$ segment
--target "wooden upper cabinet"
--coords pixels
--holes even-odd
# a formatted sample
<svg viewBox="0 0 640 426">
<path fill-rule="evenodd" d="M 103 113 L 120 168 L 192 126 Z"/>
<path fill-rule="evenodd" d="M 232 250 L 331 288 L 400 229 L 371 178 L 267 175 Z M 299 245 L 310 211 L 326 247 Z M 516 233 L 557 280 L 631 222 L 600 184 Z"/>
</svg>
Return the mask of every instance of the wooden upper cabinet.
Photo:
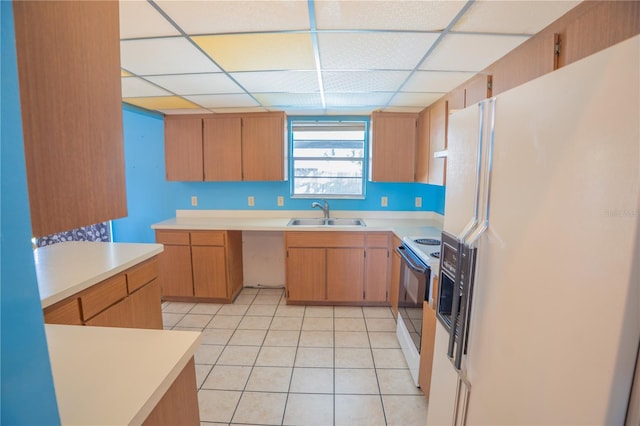
<svg viewBox="0 0 640 426">
<path fill-rule="evenodd" d="M 430 150 L 430 113 L 429 109 L 425 109 L 418 115 L 417 131 L 415 165 L 415 182 L 428 183 L 429 178 Z"/>
<path fill-rule="evenodd" d="M 165 116 L 165 156 L 167 175 L 167 180 L 184 181 L 285 181 L 285 145 L 284 120 L 285 116 L 283 112 L 232 114 L 216 114 L 193 116 Z"/>
<path fill-rule="evenodd" d="M 173 117 L 165 117 L 165 153 L 166 179 L 169 181 L 202 181 L 204 176 L 203 169 L 203 126 L 201 118 L 177 116 Z"/>
<path fill-rule="evenodd" d="M 429 108 L 430 114 L 430 127 L 429 131 L 430 136 L 429 161 L 430 162 L 428 183 L 435 185 L 445 185 L 445 158 L 434 158 L 434 154 L 439 151 L 446 149 L 447 127 L 448 123 L 447 100 L 440 100 L 434 104 Z"/>
<path fill-rule="evenodd" d="M 285 159 L 284 122 L 284 113 L 278 112 L 256 115 L 247 115 L 242 118 L 242 157 L 243 181 L 281 181 L 285 179 L 285 172 L 284 163 Z"/>
<path fill-rule="evenodd" d="M 43 236 L 125 216 L 127 212 L 125 185 L 119 39 L 119 17 L 118 2 L 32 1 L 13 1 L 25 155 L 33 236 Z"/>
<path fill-rule="evenodd" d="M 208 118 L 203 120 L 204 181 L 238 181 L 242 180 L 242 119 L 237 116 L 216 116 L 218 117 Z"/>
<path fill-rule="evenodd" d="M 468 107 L 492 96 L 492 75 L 478 74 L 465 83 L 465 107 Z"/>
<path fill-rule="evenodd" d="M 382 182 L 413 182 L 415 178 L 415 163 L 417 124 L 418 114 L 408 113 L 396 113 L 374 112 L 372 116 L 371 162 L 371 180 Z"/>
</svg>

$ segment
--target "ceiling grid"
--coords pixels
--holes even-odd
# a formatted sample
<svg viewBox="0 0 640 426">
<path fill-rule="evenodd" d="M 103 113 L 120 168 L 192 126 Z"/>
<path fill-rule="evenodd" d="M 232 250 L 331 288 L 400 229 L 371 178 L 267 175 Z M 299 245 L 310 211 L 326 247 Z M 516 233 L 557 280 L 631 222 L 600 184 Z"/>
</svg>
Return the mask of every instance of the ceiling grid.
<svg viewBox="0 0 640 426">
<path fill-rule="evenodd" d="M 575 0 L 521 1 L 459 0 L 215 0 L 201 1 L 181 0 L 120 0 L 121 57 L 123 102 L 166 114 L 241 112 L 280 110 L 297 115 L 368 114 L 376 110 L 388 111 L 419 112 L 551 23 L 580 2 Z"/>
</svg>

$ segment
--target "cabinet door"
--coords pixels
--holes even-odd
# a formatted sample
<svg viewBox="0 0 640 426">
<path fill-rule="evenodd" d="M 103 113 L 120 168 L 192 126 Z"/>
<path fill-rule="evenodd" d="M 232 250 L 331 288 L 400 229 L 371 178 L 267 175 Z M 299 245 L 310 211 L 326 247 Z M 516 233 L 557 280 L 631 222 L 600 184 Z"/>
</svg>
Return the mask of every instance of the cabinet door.
<svg viewBox="0 0 640 426">
<path fill-rule="evenodd" d="M 430 164 L 429 167 L 429 184 L 438 185 L 445 185 L 446 162 L 446 158 L 434 158 L 434 153 L 446 149 L 447 127 L 448 123 L 447 108 L 447 102 L 443 100 L 438 102 L 430 107 L 430 129 L 429 138 L 430 142 L 429 157 Z"/>
<path fill-rule="evenodd" d="M 389 270 L 388 265 L 389 261 L 387 248 L 369 248 L 366 250 L 365 265 L 365 289 L 364 300 L 368 302 L 387 302 L 387 286 L 389 275 Z"/>
<path fill-rule="evenodd" d="M 246 116 L 242 118 L 242 149 L 243 181 L 281 181 L 285 179 L 284 172 L 285 155 L 284 150 L 285 143 L 284 136 L 284 113 L 274 113 L 266 115 Z"/>
<path fill-rule="evenodd" d="M 33 236 L 39 237 L 126 216 L 127 208 L 125 185 L 119 35 L 118 2 L 102 1 L 17 1 L 12 3 L 14 11 L 15 33 L 20 89 L 25 157 Z"/>
<path fill-rule="evenodd" d="M 161 293 L 159 281 L 156 279 L 128 296 L 126 301 L 131 312 L 131 323 L 129 327 L 134 328 L 157 329 L 163 329 L 162 311 L 161 304 Z"/>
<path fill-rule="evenodd" d="M 169 117 L 165 119 L 165 153 L 166 179 L 169 181 L 203 181 L 204 177 L 203 172 L 203 141 L 202 118 L 181 117 L 173 118 Z"/>
<path fill-rule="evenodd" d="M 372 116 L 373 125 L 371 146 L 372 166 L 372 181 L 389 182 L 413 182 L 415 177 L 415 157 L 417 114 L 401 113 L 390 113 L 374 112 Z"/>
<path fill-rule="evenodd" d="M 419 114 L 418 118 L 416 144 L 415 173 L 415 182 L 428 183 L 429 175 L 430 153 L 430 113 L 429 109 L 425 109 Z"/>
<path fill-rule="evenodd" d="M 128 299 L 125 299 L 109 308 L 85 322 L 85 325 L 90 326 L 118 327 L 125 328 L 131 327 L 132 321 L 132 310 Z"/>
<path fill-rule="evenodd" d="M 193 289 L 193 284 L 191 258 L 191 251 L 189 245 L 169 245 L 165 244 L 163 252 L 158 255 L 160 271 L 159 277 L 163 296 L 190 297 L 194 296 Z"/>
<path fill-rule="evenodd" d="M 392 310 L 394 316 L 397 320 L 398 309 L 399 287 L 401 260 L 400 256 L 395 249 L 399 244 L 397 245 L 394 244 L 393 251 L 392 249 L 391 264 L 390 282 L 389 291 L 389 300 Z"/>
<path fill-rule="evenodd" d="M 364 248 L 327 248 L 327 300 L 334 302 L 361 302 L 363 299 L 364 287 Z"/>
<path fill-rule="evenodd" d="M 236 116 L 230 117 L 222 116 L 218 117 L 203 119 L 204 181 L 238 181 L 242 180 L 242 125 L 241 118 Z"/>
<path fill-rule="evenodd" d="M 326 301 L 326 250 L 323 248 L 288 248 L 287 252 L 286 273 L 288 300 L 295 301 Z"/>
<path fill-rule="evenodd" d="M 225 250 L 223 246 L 192 246 L 191 250 L 193 270 L 193 278 L 194 294 L 196 297 L 219 298 L 229 298 L 227 288 Z"/>
</svg>

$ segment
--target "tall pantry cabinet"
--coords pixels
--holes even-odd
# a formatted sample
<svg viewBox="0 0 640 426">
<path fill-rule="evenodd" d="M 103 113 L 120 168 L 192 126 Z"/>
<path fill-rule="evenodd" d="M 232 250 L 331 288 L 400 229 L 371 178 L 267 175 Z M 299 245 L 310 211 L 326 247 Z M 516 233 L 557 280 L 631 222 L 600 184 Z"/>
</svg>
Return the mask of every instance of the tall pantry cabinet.
<svg viewBox="0 0 640 426">
<path fill-rule="evenodd" d="M 43 236 L 121 217 L 127 215 L 125 183 L 120 69 L 118 2 L 58 1 L 13 1 L 24 145 L 33 236 Z"/>
</svg>

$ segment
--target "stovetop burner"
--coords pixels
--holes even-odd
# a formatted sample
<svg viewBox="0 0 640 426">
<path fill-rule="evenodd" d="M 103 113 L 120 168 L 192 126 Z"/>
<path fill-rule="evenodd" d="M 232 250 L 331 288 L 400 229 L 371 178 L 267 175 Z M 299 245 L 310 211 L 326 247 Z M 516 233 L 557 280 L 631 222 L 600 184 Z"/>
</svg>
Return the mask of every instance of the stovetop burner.
<svg viewBox="0 0 640 426">
<path fill-rule="evenodd" d="M 438 247 L 441 243 L 441 241 L 437 239 L 427 238 L 419 238 L 414 240 L 417 244 L 428 245 L 430 245 L 435 246 L 436 244 Z"/>
<path fill-rule="evenodd" d="M 431 256 L 438 259 L 440 258 L 440 252 L 438 251 L 439 252 L 434 252 L 430 253 L 430 257 Z"/>
</svg>

